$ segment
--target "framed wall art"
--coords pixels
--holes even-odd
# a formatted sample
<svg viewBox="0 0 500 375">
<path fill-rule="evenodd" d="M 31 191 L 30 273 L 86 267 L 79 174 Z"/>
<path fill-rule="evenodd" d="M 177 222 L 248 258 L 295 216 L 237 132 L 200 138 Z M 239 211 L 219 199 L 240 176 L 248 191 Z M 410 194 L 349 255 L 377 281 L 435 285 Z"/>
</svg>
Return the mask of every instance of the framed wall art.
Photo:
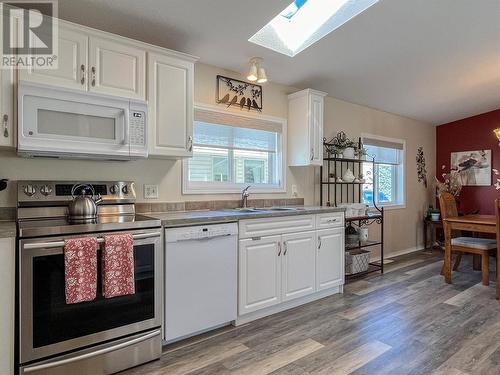
<svg viewBox="0 0 500 375">
<path fill-rule="evenodd" d="M 459 171 L 462 181 L 462 186 L 491 186 L 492 182 L 492 155 L 491 150 L 479 150 L 475 151 L 455 152 L 451 153 L 451 169 Z"/>
</svg>

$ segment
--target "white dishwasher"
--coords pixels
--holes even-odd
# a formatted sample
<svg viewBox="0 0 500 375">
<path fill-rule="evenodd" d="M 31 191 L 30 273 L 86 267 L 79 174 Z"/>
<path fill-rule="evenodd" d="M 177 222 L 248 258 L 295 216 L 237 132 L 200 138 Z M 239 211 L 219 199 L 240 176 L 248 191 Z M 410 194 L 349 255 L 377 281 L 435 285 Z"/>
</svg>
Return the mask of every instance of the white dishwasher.
<svg viewBox="0 0 500 375">
<path fill-rule="evenodd" d="M 164 329 L 166 342 L 172 342 L 228 324 L 237 318 L 237 244 L 238 227 L 236 223 L 230 223 L 165 229 L 165 322 Z"/>
</svg>

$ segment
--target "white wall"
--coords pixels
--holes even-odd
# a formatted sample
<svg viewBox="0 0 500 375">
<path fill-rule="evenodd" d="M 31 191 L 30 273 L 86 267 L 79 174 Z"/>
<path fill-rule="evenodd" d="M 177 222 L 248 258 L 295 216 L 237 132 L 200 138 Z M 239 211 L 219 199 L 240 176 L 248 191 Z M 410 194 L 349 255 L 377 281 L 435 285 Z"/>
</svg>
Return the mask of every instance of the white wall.
<svg viewBox="0 0 500 375">
<path fill-rule="evenodd" d="M 102 180 L 133 180 L 137 182 L 139 200 L 143 202 L 143 184 L 159 184 L 159 199 L 153 201 L 164 202 L 187 200 L 238 199 L 240 194 L 202 195 L 182 195 L 182 173 L 182 161 L 152 159 L 136 161 L 122 162 L 34 159 L 18 158 L 13 151 L 0 151 L 0 178 L 7 178 L 11 180 L 32 179 Z M 220 74 L 238 78 L 243 78 L 236 73 L 227 71 L 203 64 L 196 64 L 195 71 L 195 102 L 214 105 L 215 101 L 216 75 Z M 310 170 L 306 168 L 286 168 L 287 193 L 260 194 L 258 198 L 282 198 L 291 197 L 291 188 L 293 184 L 297 185 L 298 196 L 305 198 L 308 205 L 313 203 L 312 175 Z M 286 118 L 288 109 L 286 94 L 299 90 L 284 86 L 270 83 L 264 86 L 263 107 L 263 114 Z M 8 190 L 0 192 L 0 206 L 16 206 L 16 191 L 15 184 L 9 184 Z M 240 112 L 239 108 L 230 111 Z"/>
<path fill-rule="evenodd" d="M 435 155 L 435 130 L 433 126 L 399 116 L 327 97 L 325 104 L 325 137 L 330 138 L 338 131 L 343 130 L 351 137 L 357 137 L 364 132 L 405 139 L 407 143 L 407 208 L 389 212 L 387 216 L 386 233 L 387 251 L 396 251 L 418 246 L 421 241 L 421 231 L 420 220 L 427 205 L 432 199 L 431 193 L 417 182 L 415 160 L 417 147 L 422 145 L 426 153 L 429 178 L 434 175 Z M 114 180 L 136 180 L 138 187 L 139 200 L 143 202 L 142 195 L 143 184 L 159 184 L 159 199 L 153 201 L 166 202 L 189 200 L 237 199 L 240 195 L 181 195 L 181 161 L 151 159 L 138 161 L 124 162 L 30 159 L 18 158 L 13 151 L 0 151 L 0 178 L 7 178 L 13 181 L 23 179 Z M 318 168 L 294 167 L 286 169 L 287 192 L 278 194 L 264 194 L 253 197 L 266 198 L 278 198 L 291 197 L 291 186 L 296 184 L 299 197 L 304 197 L 306 204 L 319 203 L 317 179 Z M 216 75 L 221 74 L 236 78 L 240 77 L 238 73 L 225 71 L 212 66 L 197 63 L 195 71 L 195 102 L 214 105 L 215 99 Z M 297 91 L 295 88 L 269 83 L 264 85 L 263 106 L 263 114 L 286 118 L 288 110 L 287 94 Z M 0 206 L 16 206 L 16 192 L 15 183 L 10 183 L 8 189 L 0 193 Z M 240 109 L 228 109 L 238 113 Z"/>
<path fill-rule="evenodd" d="M 403 251 L 421 247 L 423 243 L 423 226 L 422 219 L 429 204 L 433 203 L 432 181 L 435 175 L 436 141 L 436 132 L 434 126 L 400 116 L 376 110 L 329 97 L 327 97 L 325 104 L 325 118 L 324 133 L 326 138 L 331 139 L 337 132 L 344 130 L 349 138 L 359 137 L 362 133 L 366 133 L 406 140 L 406 163 L 405 174 L 406 208 L 387 210 L 385 218 L 385 237 L 386 250 L 390 252 Z M 427 166 L 429 186 L 425 188 L 423 184 L 418 182 L 417 177 L 416 160 L 417 148 L 423 146 Z M 319 197 L 319 188 L 316 184 L 316 192 L 315 196 Z M 375 226 L 371 226 L 372 235 L 376 231 Z"/>
</svg>

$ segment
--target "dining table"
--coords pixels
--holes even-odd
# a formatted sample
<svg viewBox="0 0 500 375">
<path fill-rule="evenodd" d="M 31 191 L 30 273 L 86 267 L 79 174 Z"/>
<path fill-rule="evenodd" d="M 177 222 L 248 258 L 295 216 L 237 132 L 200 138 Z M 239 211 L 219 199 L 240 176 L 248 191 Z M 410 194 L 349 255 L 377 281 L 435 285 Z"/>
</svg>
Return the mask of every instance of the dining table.
<svg viewBox="0 0 500 375">
<path fill-rule="evenodd" d="M 452 248 L 451 244 L 452 232 L 456 230 L 468 231 L 475 233 L 497 234 L 497 219 L 495 215 L 466 215 L 462 216 L 448 218 L 443 220 L 445 237 L 444 275 L 446 283 L 451 283 L 451 276 L 452 270 L 451 266 L 452 256 Z M 496 262 L 496 299 L 500 299 L 500 279 L 499 275 L 500 265 L 500 241 L 497 241 Z"/>
</svg>

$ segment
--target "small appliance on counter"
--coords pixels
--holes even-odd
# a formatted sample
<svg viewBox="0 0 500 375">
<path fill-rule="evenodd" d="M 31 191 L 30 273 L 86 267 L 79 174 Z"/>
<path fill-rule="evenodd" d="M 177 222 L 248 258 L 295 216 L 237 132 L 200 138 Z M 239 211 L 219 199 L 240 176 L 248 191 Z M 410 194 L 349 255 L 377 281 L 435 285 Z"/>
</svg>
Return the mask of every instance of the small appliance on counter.
<svg viewBox="0 0 500 375">
<path fill-rule="evenodd" d="M 18 282 L 19 300 L 17 325 L 18 374 L 55 375 L 111 374 L 159 358 L 161 354 L 162 324 L 163 246 L 160 220 L 135 214 L 135 183 L 128 182 L 19 181 L 18 186 Z M 67 304 L 65 293 L 65 259 L 64 252 L 65 240 L 80 237 L 95 237 L 99 247 L 97 251 L 97 292 L 94 300 L 73 304 Z M 110 234 L 130 234 L 133 240 L 135 293 L 107 299 L 103 297 L 101 282 L 102 277 L 101 262 L 103 237 Z"/>
</svg>

